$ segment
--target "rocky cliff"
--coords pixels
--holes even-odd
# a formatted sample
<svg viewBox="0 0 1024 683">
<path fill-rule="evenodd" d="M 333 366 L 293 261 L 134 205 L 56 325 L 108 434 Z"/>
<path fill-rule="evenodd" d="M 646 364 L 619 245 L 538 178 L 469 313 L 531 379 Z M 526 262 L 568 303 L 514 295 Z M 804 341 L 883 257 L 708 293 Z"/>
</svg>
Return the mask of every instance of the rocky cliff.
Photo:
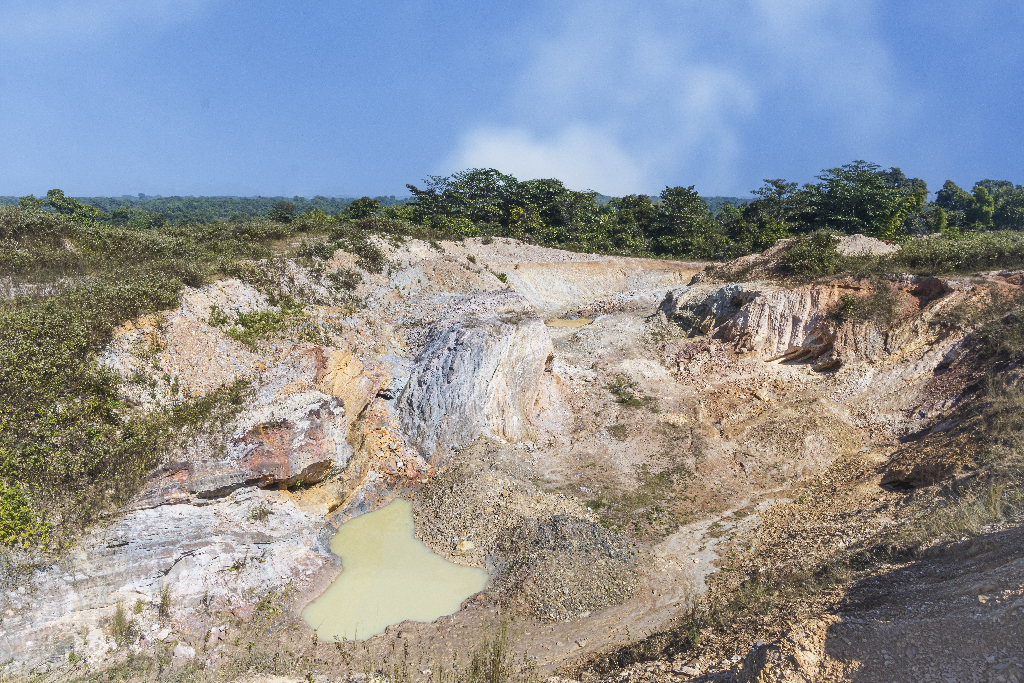
<svg viewBox="0 0 1024 683">
<path fill-rule="evenodd" d="M 440 445 L 459 448 L 482 436 L 513 442 L 536 440 L 539 431 L 557 429 L 561 413 L 557 377 L 553 374 L 555 353 L 543 321 L 523 296 L 512 291 L 472 297 L 452 307 L 428 331 L 424 347 L 417 357 L 408 382 L 399 400 L 404 434 L 428 458 Z"/>
</svg>

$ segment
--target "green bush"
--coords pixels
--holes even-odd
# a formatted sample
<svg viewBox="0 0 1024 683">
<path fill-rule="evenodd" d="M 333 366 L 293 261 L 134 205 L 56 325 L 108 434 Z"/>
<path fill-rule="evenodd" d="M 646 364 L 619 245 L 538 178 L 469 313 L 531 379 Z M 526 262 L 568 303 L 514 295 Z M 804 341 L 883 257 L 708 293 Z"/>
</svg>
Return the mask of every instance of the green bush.
<svg viewBox="0 0 1024 683">
<path fill-rule="evenodd" d="M 901 250 L 893 256 L 892 261 L 896 266 L 912 272 L 924 274 L 961 273 L 1007 268 L 1024 267 L 1024 233 L 1007 231 L 967 233 L 958 238 L 936 237 L 907 240 Z"/>
<path fill-rule="evenodd" d="M 835 235 L 822 229 L 812 233 L 807 237 L 798 240 L 779 258 L 779 264 L 785 272 L 799 277 L 812 278 L 837 274 L 846 268 L 847 260 L 836 249 L 840 239 Z"/>
<path fill-rule="evenodd" d="M 478 227 L 468 218 L 457 216 L 458 217 L 436 216 L 429 220 L 428 226 L 441 233 L 452 235 L 458 237 L 474 237 L 479 236 L 480 232 Z"/>
<path fill-rule="evenodd" d="M 25 495 L 21 485 L 14 483 L 7 485 L 0 481 L 0 543 L 4 546 L 18 546 L 27 547 L 45 541 L 49 535 L 49 526 L 44 519 L 40 520 L 38 514 Z"/>
</svg>

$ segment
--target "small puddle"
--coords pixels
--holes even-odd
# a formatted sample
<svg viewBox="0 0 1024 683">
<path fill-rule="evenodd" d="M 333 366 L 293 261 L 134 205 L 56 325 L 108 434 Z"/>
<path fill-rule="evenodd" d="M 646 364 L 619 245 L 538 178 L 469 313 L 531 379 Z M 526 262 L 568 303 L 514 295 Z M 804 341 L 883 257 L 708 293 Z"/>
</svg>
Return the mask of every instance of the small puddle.
<svg viewBox="0 0 1024 683">
<path fill-rule="evenodd" d="M 552 327 L 566 327 L 570 328 L 581 327 L 591 323 L 596 319 L 590 318 L 578 318 L 576 319 L 554 319 L 545 321 L 545 325 Z"/>
<path fill-rule="evenodd" d="M 405 499 L 398 499 L 381 509 L 358 517 L 343 524 L 330 542 L 331 551 L 341 558 L 343 572 L 322 595 L 306 607 L 302 615 L 307 624 L 316 631 L 320 640 L 365 638 L 383 632 L 387 626 L 406 620 L 428 622 L 457 611 L 465 599 L 484 588 L 488 579 L 487 573 L 481 569 L 456 565 L 435 554 L 415 538 L 411 503 Z"/>
</svg>

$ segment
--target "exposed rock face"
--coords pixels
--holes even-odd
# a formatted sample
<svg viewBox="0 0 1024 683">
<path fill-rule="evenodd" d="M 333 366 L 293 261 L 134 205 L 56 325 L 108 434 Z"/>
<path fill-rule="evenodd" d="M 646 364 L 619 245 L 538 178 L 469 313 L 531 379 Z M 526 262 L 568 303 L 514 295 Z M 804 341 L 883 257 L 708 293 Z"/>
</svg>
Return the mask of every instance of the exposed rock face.
<svg viewBox="0 0 1024 683">
<path fill-rule="evenodd" d="M 720 286 L 700 284 L 670 292 L 660 307 L 667 319 L 679 325 L 690 335 L 705 334 L 717 328 L 721 337 L 732 342 L 738 352 L 756 354 L 768 360 L 812 362 L 815 369 L 824 370 L 863 361 L 878 361 L 929 338 L 928 326 L 938 312 L 961 300 L 971 287 L 946 283 L 934 277 L 901 276 L 889 284 L 896 315 L 911 313 L 910 317 L 889 327 L 867 320 L 841 320 L 835 314 L 846 296 L 859 300 L 875 292 L 871 285 L 848 280 L 825 284 L 786 288 L 754 283 L 729 284 Z"/>
<path fill-rule="evenodd" d="M 0 656 L 30 666 L 66 662 L 69 650 L 96 657 L 106 651 L 104 628 L 119 601 L 128 609 L 139 600 L 147 604 L 159 604 L 161 587 L 170 591 L 172 615 L 192 610 L 205 597 L 216 606 L 245 606 L 253 593 L 275 589 L 292 582 L 298 585 L 331 563 L 329 554 L 320 546 L 318 521 L 300 509 L 287 493 L 244 488 L 209 505 L 171 504 L 132 511 L 111 527 L 94 531 L 61 562 L 38 572 L 30 579 L 30 590 L 7 595 L 8 614 L 3 624 L 7 637 L 0 638 Z M 83 640 L 97 644 L 98 652 L 81 651 Z M 43 602 L 33 598 L 33 593 L 48 596 Z"/>
<path fill-rule="evenodd" d="M 528 441 L 536 438 L 537 430 L 558 419 L 557 381 L 553 373 L 554 350 L 545 325 L 524 297 L 511 291 L 472 297 L 454 306 L 430 328 L 424 349 L 418 355 L 408 383 L 399 400 L 403 429 L 408 440 L 425 456 L 431 455 L 439 445 L 465 445 L 482 434 L 508 441 Z"/>
<path fill-rule="evenodd" d="M 353 450 L 346 441 L 347 425 L 342 401 L 313 388 L 320 383 L 326 364 L 325 349 L 317 346 L 303 345 L 293 348 L 279 363 L 262 375 L 253 400 L 239 416 L 229 432 L 230 436 L 221 455 L 212 449 L 198 451 L 189 461 L 189 492 L 201 498 L 218 497 L 245 485 L 275 485 L 289 487 L 301 482 L 306 484 L 317 483 L 334 467 L 341 468 L 347 464 Z"/>
<path fill-rule="evenodd" d="M 226 457 L 200 461 L 189 466 L 189 491 L 200 497 L 218 497 L 245 485 L 267 486 L 273 484 L 290 488 L 298 483 L 311 484 L 320 482 L 332 467 L 344 467 L 352 450 L 346 442 L 345 412 L 340 400 L 315 392 L 304 392 L 277 400 L 250 413 L 244 423 L 256 421 L 254 425 L 240 427 L 231 440 Z"/>
<path fill-rule="evenodd" d="M 350 426 L 379 392 L 387 390 L 391 382 L 391 375 L 381 363 L 367 365 L 348 348 L 340 348 L 333 351 L 330 356 L 325 373 L 318 387 L 326 393 L 341 399 L 345 407 L 348 422 Z"/>
<path fill-rule="evenodd" d="M 700 285 L 670 291 L 659 308 L 668 320 L 678 325 L 690 336 L 706 334 L 732 317 L 745 302 L 741 295 L 751 288 L 747 284 L 731 284 L 726 286 Z"/>
<path fill-rule="evenodd" d="M 831 352 L 835 345 L 834 323 L 829 320 L 829 315 L 839 302 L 844 292 L 837 287 L 811 287 L 791 289 L 766 288 L 756 291 L 748 290 L 747 300 L 722 328 L 723 337 L 734 342 L 738 351 L 749 352 L 792 360 L 819 358 Z M 866 356 L 872 352 L 872 339 L 862 351 Z"/>
<path fill-rule="evenodd" d="M 582 303 L 626 292 L 661 291 L 683 284 L 702 268 L 703 264 L 672 262 L 643 259 L 628 259 L 597 257 L 593 262 L 579 263 L 525 263 L 505 271 L 508 280 L 541 315 L 555 315 L 578 306 Z"/>
</svg>

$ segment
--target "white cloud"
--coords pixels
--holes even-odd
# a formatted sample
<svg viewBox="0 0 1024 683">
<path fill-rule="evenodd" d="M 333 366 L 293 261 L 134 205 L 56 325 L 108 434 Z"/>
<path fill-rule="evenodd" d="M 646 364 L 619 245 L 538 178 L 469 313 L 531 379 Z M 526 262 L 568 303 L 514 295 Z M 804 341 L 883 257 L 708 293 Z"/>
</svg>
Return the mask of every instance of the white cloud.
<svg viewBox="0 0 1024 683">
<path fill-rule="evenodd" d="M 15 0 L 0 7 L 0 43 L 49 42 L 57 40 L 95 40 L 107 38 L 116 33 L 142 26 L 162 28 L 190 19 L 210 4 L 213 0 L 47 0 L 30 2 Z"/>
<path fill-rule="evenodd" d="M 581 125 L 571 125 L 551 137 L 540 138 L 525 130 L 513 128 L 475 130 L 466 136 L 459 151 L 447 166 L 456 169 L 492 167 L 513 175 L 522 180 L 541 178 L 559 178 L 570 188 L 578 190 L 597 189 L 605 193 L 629 194 L 643 182 L 643 173 L 633 160 L 612 137 L 597 129 Z"/>
<path fill-rule="evenodd" d="M 581 178 L 600 192 L 649 191 L 667 184 L 696 184 L 707 191 L 746 191 L 751 157 L 761 155 L 773 145 L 816 145 L 849 148 L 856 157 L 870 156 L 894 130 L 893 123 L 908 106 L 892 76 L 892 64 L 873 24 L 875 0 L 736 0 L 641 0 L 629 4 L 606 0 L 578 0 L 555 28 L 529 46 L 531 59 L 499 113 L 478 123 L 463 137 L 446 170 L 474 159 L 510 171 L 514 162 L 536 175 Z"/>
</svg>

